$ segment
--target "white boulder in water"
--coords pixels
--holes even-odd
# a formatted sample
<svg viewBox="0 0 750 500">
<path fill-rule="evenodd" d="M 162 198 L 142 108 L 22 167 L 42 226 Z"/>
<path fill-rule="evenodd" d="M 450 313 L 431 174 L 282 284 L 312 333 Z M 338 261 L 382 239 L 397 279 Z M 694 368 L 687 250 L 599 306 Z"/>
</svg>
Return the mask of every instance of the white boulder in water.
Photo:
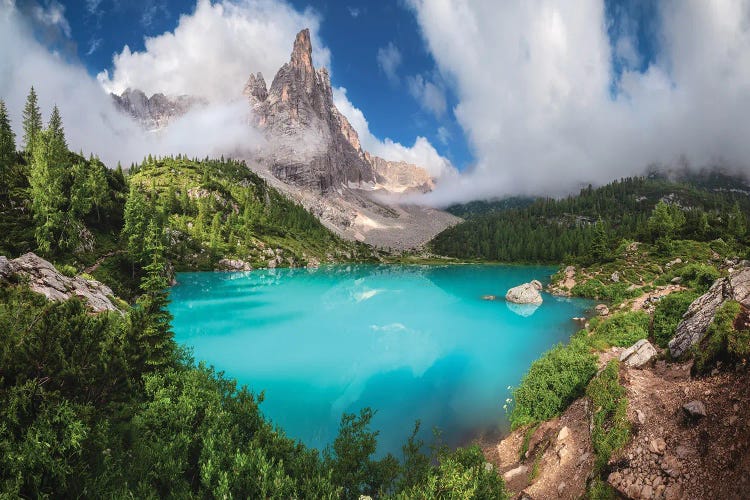
<svg viewBox="0 0 750 500">
<path fill-rule="evenodd" d="M 509 289 L 505 297 L 508 302 L 519 304 L 541 304 L 543 301 L 541 294 L 539 292 L 539 288 L 533 283 L 526 283 Z"/>
</svg>

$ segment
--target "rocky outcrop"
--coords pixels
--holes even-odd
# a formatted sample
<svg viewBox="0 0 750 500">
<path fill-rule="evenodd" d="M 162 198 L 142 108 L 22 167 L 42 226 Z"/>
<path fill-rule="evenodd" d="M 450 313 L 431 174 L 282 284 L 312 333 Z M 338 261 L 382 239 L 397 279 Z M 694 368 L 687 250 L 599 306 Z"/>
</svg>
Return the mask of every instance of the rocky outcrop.
<svg viewBox="0 0 750 500">
<path fill-rule="evenodd" d="M 691 304 L 677 328 L 674 337 L 669 343 L 670 353 L 674 359 L 683 356 L 693 346 L 702 340 L 718 309 L 728 300 L 735 300 L 745 307 L 750 309 L 750 267 L 731 273 L 728 277 L 717 280 L 712 286 L 707 293 L 698 298 Z"/>
<path fill-rule="evenodd" d="M 434 181 L 424 168 L 404 162 L 388 161 L 384 159 L 365 152 L 365 159 L 370 163 L 376 176 L 378 186 L 390 192 L 398 193 L 415 192 L 427 193 L 433 190 L 435 186 Z"/>
<path fill-rule="evenodd" d="M 252 271 L 253 269 L 252 265 L 245 261 L 238 259 L 232 259 L 222 258 L 217 264 L 219 270 L 232 271 Z"/>
<path fill-rule="evenodd" d="M 349 183 L 358 184 L 377 181 L 372 166 L 366 161 L 356 133 L 344 116 L 334 106 L 329 74 L 325 68 L 314 69 L 309 30 L 305 29 L 296 36 L 290 60 L 277 73 L 268 90 L 261 74 L 250 75 L 244 91 L 253 109 L 257 126 L 264 131 L 268 140 L 268 145 L 261 154 L 262 160 L 268 164 L 273 174 L 281 180 L 321 192 Z"/>
<path fill-rule="evenodd" d="M 0 280 L 7 281 L 15 280 L 28 281 L 29 288 L 33 291 L 41 294 L 53 301 L 64 301 L 76 296 L 82 299 L 93 312 L 117 311 L 118 309 L 109 298 L 114 296 L 112 290 L 100 282 L 79 277 L 70 278 L 59 273 L 51 263 L 32 253 L 28 253 L 18 258 L 10 260 L 0 255 Z"/>
<path fill-rule="evenodd" d="M 173 97 L 169 97 L 161 93 L 157 93 L 148 98 L 142 90 L 128 88 L 120 95 L 110 94 L 118 109 L 133 117 L 147 130 L 154 130 L 163 128 L 175 119 L 180 117 L 196 106 L 204 104 L 203 100 L 190 96 L 185 95 Z"/>
<path fill-rule="evenodd" d="M 244 93 L 252 106 L 255 123 L 266 134 L 267 146 L 261 154 L 261 161 L 267 164 L 273 175 L 283 181 L 321 193 L 325 193 L 343 186 L 379 186 L 392 192 L 419 191 L 430 191 L 434 186 L 432 179 L 423 168 L 403 162 L 392 162 L 369 154 L 362 149 L 358 135 L 347 119 L 334 105 L 329 73 L 325 68 L 315 69 L 312 58 L 312 48 L 309 31 L 305 29 L 297 35 L 289 62 L 279 70 L 268 89 L 262 73 L 251 74 L 244 88 Z"/>
<path fill-rule="evenodd" d="M 657 356 L 658 353 L 652 344 L 647 339 L 642 339 L 621 353 L 619 360 L 631 367 L 637 368 L 644 366 Z"/>
<path fill-rule="evenodd" d="M 533 283 L 526 283 L 509 289 L 505 297 L 508 302 L 519 304 L 541 304 L 543 300 L 538 288 Z"/>
</svg>

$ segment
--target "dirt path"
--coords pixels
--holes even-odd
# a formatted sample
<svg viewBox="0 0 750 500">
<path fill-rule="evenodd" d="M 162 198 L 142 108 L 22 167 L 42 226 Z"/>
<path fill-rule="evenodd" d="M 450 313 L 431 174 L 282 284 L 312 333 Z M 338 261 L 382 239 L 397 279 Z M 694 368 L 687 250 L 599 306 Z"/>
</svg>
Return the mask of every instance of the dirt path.
<svg viewBox="0 0 750 500">
<path fill-rule="evenodd" d="M 690 363 L 670 364 L 660 360 L 653 369 L 630 369 L 625 371 L 625 383 L 629 402 L 628 415 L 634 429 L 631 441 L 613 461 L 613 471 L 608 481 L 624 495 L 630 498 L 700 499 L 705 498 L 738 499 L 747 498 L 750 493 L 750 378 L 746 371 L 740 374 L 728 372 L 697 379 L 690 379 Z M 705 406 L 707 416 L 694 421 L 689 418 L 681 406 L 693 400 L 701 401 Z"/>
<path fill-rule="evenodd" d="M 85 269 L 84 269 L 83 273 L 90 274 L 96 271 L 105 260 L 115 255 L 120 254 L 126 253 L 125 250 L 114 250 L 116 251 L 111 251 L 105 254 L 98 258 L 96 262 L 91 266 Z"/>
</svg>

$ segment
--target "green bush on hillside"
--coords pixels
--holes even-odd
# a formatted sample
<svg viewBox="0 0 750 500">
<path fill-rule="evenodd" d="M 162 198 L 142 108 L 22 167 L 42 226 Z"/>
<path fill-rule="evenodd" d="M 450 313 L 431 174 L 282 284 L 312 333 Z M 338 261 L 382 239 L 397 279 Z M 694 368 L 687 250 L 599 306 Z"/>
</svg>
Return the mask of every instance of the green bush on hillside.
<svg viewBox="0 0 750 500">
<path fill-rule="evenodd" d="M 558 344 L 533 363 L 518 387 L 513 391 L 514 403 L 510 416 L 512 428 L 550 419 L 562 412 L 574 400 L 583 394 L 586 385 L 596 372 L 596 357 L 592 354 L 585 340 L 586 332 L 580 332 L 566 345 Z"/>
<path fill-rule="evenodd" d="M 626 392 L 619 382 L 619 361 L 611 360 L 603 371 L 590 382 L 586 390 L 586 395 L 590 398 L 593 410 L 593 426 L 591 434 L 592 442 L 596 456 L 594 467 L 595 474 L 602 473 L 613 453 L 622 448 L 628 441 L 630 434 L 630 428 L 627 416 L 627 403 Z"/>
<path fill-rule="evenodd" d="M 679 273 L 683 279 L 683 282 L 702 293 L 708 290 L 721 275 L 716 267 L 706 264 L 692 263 L 686 265 L 678 270 Z"/>
<path fill-rule="evenodd" d="M 716 366 L 717 362 L 736 362 L 747 358 L 750 353 L 750 330 L 743 329 L 738 331 L 735 327 L 735 322 L 742 311 L 741 305 L 734 301 L 728 301 L 718 309 L 713 321 L 709 326 L 703 339 L 693 349 L 694 359 L 693 374 L 702 375 L 707 373 Z"/>
<path fill-rule="evenodd" d="M 667 346 L 669 342 L 672 338 L 679 323 L 690 305 L 700 294 L 690 291 L 684 291 L 669 294 L 661 298 L 655 308 L 652 325 L 652 336 L 656 344 L 663 348 Z"/>
<path fill-rule="evenodd" d="M 593 332 L 590 341 L 598 347 L 607 347 L 611 346 L 622 347 L 629 347 L 639 340 L 644 339 L 648 337 L 650 319 L 648 314 L 642 311 L 637 311 L 633 312 L 619 313 L 604 319 L 598 325 L 592 326 Z"/>
</svg>

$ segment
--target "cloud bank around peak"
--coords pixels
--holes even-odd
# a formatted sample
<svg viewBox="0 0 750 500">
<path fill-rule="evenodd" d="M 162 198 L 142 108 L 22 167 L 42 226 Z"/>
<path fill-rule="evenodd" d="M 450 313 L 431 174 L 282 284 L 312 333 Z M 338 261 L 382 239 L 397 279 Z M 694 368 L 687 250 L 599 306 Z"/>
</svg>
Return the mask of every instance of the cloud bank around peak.
<svg viewBox="0 0 750 500">
<path fill-rule="evenodd" d="M 97 77 L 108 91 L 119 94 L 128 88 L 137 88 L 149 95 L 160 92 L 170 95 L 194 95 L 213 101 L 229 100 L 239 96 L 250 73 L 262 72 L 269 81 L 284 63 L 288 61 L 296 34 L 304 28 L 310 28 L 313 46 L 313 58 L 317 66 L 330 67 L 330 51 L 321 43 L 318 33 L 320 17 L 311 9 L 299 12 L 285 2 L 277 0 L 245 0 L 212 2 L 208 0 L 199 0 L 193 13 L 182 15 L 174 31 L 145 39 L 145 51 L 133 53 L 128 46 L 114 56 L 112 71 L 104 70 Z"/>
<path fill-rule="evenodd" d="M 445 179 L 456 175 L 457 172 L 449 160 L 441 156 L 428 140 L 424 137 L 418 136 L 411 147 L 405 146 L 388 138 L 382 140 L 377 138 L 369 129 L 369 124 L 361 110 L 353 105 L 348 98 L 346 88 L 340 87 L 333 89 L 333 98 L 336 108 L 346 117 L 357 132 L 363 149 L 373 154 L 389 161 L 403 161 L 425 168 L 432 177 Z"/>
<path fill-rule="evenodd" d="M 608 34 L 611 21 L 603 0 L 584 0 L 563 6 L 553 0 L 499 3 L 493 0 L 409 0 L 425 41 L 444 80 L 450 82 L 459 102 L 453 111 L 465 133 L 477 161 L 475 167 L 450 183 L 442 183 L 432 200 L 442 203 L 518 193 L 542 193 L 561 194 L 576 189 L 580 183 L 604 183 L 619 177 L 641 173 L 651 163 L 670 165 L 684 158 L 694 167 L 720 165 L 749 172 L 750 143 L 747 139 L 750 115 L 750 2 L 746 0 L 718 0 L 710 2 L 666 0 L 657 4 L 653 37 L 659 43 L 647 57 L 639 52 L 633 29 Z"/>
<path fill-rule="evenodd" d="M 29 88 L 33 85 L 38 95 L 41 112 L 46 123 L 53 106 L 57 104 L 61 113 L 70 150 L 98 154 L 110 167 L 121 161 L 125 165 L 140 161 L 149 154 L 158 155 L 186 154 L 190 156 L 200 156 L 238 153 L 257 150 L 262 140 L 260 134 L 249 125 L 248 107 L 244 100 L 227 101 L 213 104 L 194 110 L 172 124 L 167 129 L 156 133 L 143 130 L 133 119 L 117 110 L 111 97 L 79 62 L 64 57 L 37 41 L 34 35 L 34 22 L 51 19 L 57 24 L 63 23 L 62 14 L 54 2 L 50 4 L 54 11 L 35 14 L 33 19 L 26 15 L 9 0 L 0 0 L 0 98 L 5 101 L 16 134 L 17 146 L 22 147 L 22 112 Z"/>
</svg>

